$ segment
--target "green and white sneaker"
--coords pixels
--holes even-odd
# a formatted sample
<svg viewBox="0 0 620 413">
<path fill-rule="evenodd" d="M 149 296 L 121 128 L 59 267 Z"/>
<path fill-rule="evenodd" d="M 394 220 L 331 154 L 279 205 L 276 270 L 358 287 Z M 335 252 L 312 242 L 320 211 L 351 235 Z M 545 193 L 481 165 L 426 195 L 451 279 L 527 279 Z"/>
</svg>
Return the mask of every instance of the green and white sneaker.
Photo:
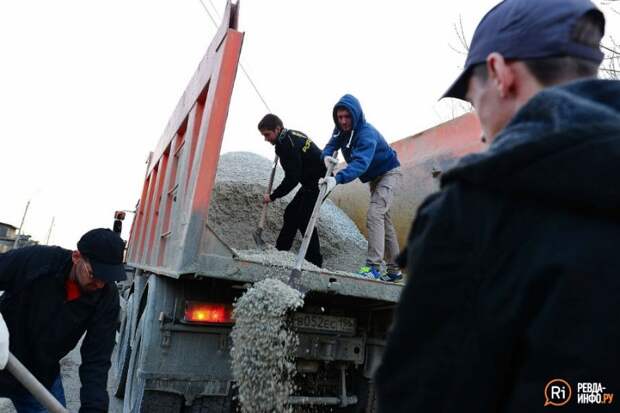
<svg viewBox="0 0 620 413">
<path fill-rule="evenodd" d="M 358 272 L 357 273 L 357 274 L 367 278 L 377 280 L 381 279 L 381 275 L 380 270 L 375 267 L 371 265 L 369 266 L 362 266 Z"/>
</svg>

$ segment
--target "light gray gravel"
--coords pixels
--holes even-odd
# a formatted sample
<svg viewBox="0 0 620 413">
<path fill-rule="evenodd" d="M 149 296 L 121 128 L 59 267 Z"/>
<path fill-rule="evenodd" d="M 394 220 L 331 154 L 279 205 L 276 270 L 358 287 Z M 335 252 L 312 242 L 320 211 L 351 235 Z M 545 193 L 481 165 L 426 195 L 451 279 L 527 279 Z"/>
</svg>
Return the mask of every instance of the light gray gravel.
<svg viewBox="0 0 620 413">
<path fill-rule="evenodd" d="M 230 152 L 222 155 L 219 161 L 215 187 L 210 204 L 209 217 L 209 224 L 218 235 L 235 250 L 256 250 L 256 245 L 251 234 L 256 230 L 260 216 L 262 195 L 266 191 L 270 172 L 273 161 L 256 154 L 245 152 Z M 365 261 L 367 249 L 367 242 L 356 226 L 343 211 L 338 208 L 328 199 L 322 206 L 318 224 L 319 235 L 325 268 L 350 272 L 356 271 Z M 267 220 L 263 233 L 263 239 L 273 246 L 281 228 L 284 209 L 297 191 L 293 190 L 287 197 L 275 201 L 268 206 Z M 274 189 L 283 178 L 283 171 L 278 167 L 274 183 Z M 302 234 L 298 234 L 296 243 L 293 247 L 293 253 L 298 250 Z"/>
<path fill-rule="evenodd" d="M 236 302 L 234 311 L 235 323 L 231 335 L 233 342 L 231 353 L 233 375 L 239 391 L 239 398 L 242 413 L 281 412 L 285 413 L 292 412 L 291 406 L 287 405 L 288 397 L 293 391 L 293 379 L 296 372 L 294 356 L 298 341 L 297 335 L 287 327 L 286 318 L 287 313 L 303 306 L 303 297 L 301 293 L 276 279 L 269 278 L 255 284 Z"/>
</svg>

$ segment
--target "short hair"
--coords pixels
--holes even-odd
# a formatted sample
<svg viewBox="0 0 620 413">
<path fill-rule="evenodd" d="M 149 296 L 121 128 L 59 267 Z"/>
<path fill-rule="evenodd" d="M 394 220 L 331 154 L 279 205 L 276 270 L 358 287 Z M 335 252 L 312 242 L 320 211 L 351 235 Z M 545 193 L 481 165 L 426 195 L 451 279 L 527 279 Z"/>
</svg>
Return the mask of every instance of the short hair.
<svg viewBox="0 0 620 413">
<path fill-rule="evenodd" d="M 557 57 L 549 57 L 534 59 L 526 59 L 522 60 L 528 70 L 539 83 L 546 87 L 580 78 L 592 77 L 596 77 L 600 64 L 589 60 L 568 56 L 561 56 Z M 590 10 L 577 20 L 571 32 L 571 39 L 577 43 L 594 48 L 598 48 L 604 33 L 604 18 L 600 11 L 596 10 Z M 486 62 L 474 66 L 472 70 L 472 76 L 476 77 L 485 82 L 488 77 Z"/>
<path fill-rule="evenodd" d="M 274 114 L 266 114 L 261 120 L 258 124 L 258 130 L 274 130 L 278 127 L 283 128 L 283 123 L 279 117 Z"/>
</svg>

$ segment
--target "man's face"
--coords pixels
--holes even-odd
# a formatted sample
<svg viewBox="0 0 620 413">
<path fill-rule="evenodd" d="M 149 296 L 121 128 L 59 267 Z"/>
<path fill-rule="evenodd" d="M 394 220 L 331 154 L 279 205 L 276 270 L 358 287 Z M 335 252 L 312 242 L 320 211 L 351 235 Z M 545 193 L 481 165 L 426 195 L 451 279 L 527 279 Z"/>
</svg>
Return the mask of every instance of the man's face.
<svg viewBox="0 0 620 413">
<path fill-rule="evenodd" d="M 347 109 L 340 108 L 336 110 L 336 119 L 338 123 L 339 129 L 344 132 L 348 132 L 352 130 L 352 119 L 351 115 Z"/>
<path fill-rule="evenodd" d="M 531 74 L 524 63 L 519 61 L 506 61 L 501 54 L 494 52 L 487 57 L 486 67 L 487 77 L 475 71 L 468 80 L 468 89 L 465 99 L 471 103 L 475 109 L 479 118 L 484 135 L 489 142 L 493 141 L 496 137 L 508 124 L 521 107 L 527 103 L 531 97 L 544 88 Z"/>
<path fill-rule="evenodd" d="M 265 141 L 269 142 L 273 145 L 275 145 L 278 137 L 282 129 L 282 128 L 277 126 L 275 130 L 264 129 L 260 130 L 261 135 L 263 135 Z"/>
<path fill-rule="evenodd" d="M 470 102 L 475 109 L 479 118 L 484 136 L 490 143 L 497 135 L 509 122 L 513 115 L 505 101 L 501 98 L 500 93 L 489 78 L 486 79 L 473 75 L 469 79 L 468 91 L 466 95 L 466 100 Z"/>
<path fill-rule="evenodd" d="M 93 272 L 92 266 L 88 260 L 84 257 L 80 255 L 76 261 L 74 258 L 75 274 L 75 279 L 83 293 L 88 293 L 93 292 L 99 290 L 105 286 L 106 282 L 96 278 L 96 276 Z"/>
</svg>

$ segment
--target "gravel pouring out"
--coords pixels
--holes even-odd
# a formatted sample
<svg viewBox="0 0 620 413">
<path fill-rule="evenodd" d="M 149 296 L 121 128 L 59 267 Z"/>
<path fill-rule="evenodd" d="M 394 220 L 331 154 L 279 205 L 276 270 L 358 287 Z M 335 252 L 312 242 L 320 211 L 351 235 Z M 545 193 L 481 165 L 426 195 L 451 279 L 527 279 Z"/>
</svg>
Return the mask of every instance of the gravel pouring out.
<svg viewBox="0 0 620 413">
<path fill-rule="evenodd" d="M 255 284 L 236 302 L 234 312 L 235 324 L 231 334 L 233 345 L 231 352 L 233 376 L 238 389 L 241 411 L 245 413 L 292 412 L 292 407 L 287 405 L 288 397 L 293 391 L 293 379 L 295 375 L 295 352 L 298 342 L 298 336 L 287 327 L 286 320 L 287 313 L 303 306 L 303 297 L 300 292 L 278 280 L 269 278 Z"/>
</svg>

